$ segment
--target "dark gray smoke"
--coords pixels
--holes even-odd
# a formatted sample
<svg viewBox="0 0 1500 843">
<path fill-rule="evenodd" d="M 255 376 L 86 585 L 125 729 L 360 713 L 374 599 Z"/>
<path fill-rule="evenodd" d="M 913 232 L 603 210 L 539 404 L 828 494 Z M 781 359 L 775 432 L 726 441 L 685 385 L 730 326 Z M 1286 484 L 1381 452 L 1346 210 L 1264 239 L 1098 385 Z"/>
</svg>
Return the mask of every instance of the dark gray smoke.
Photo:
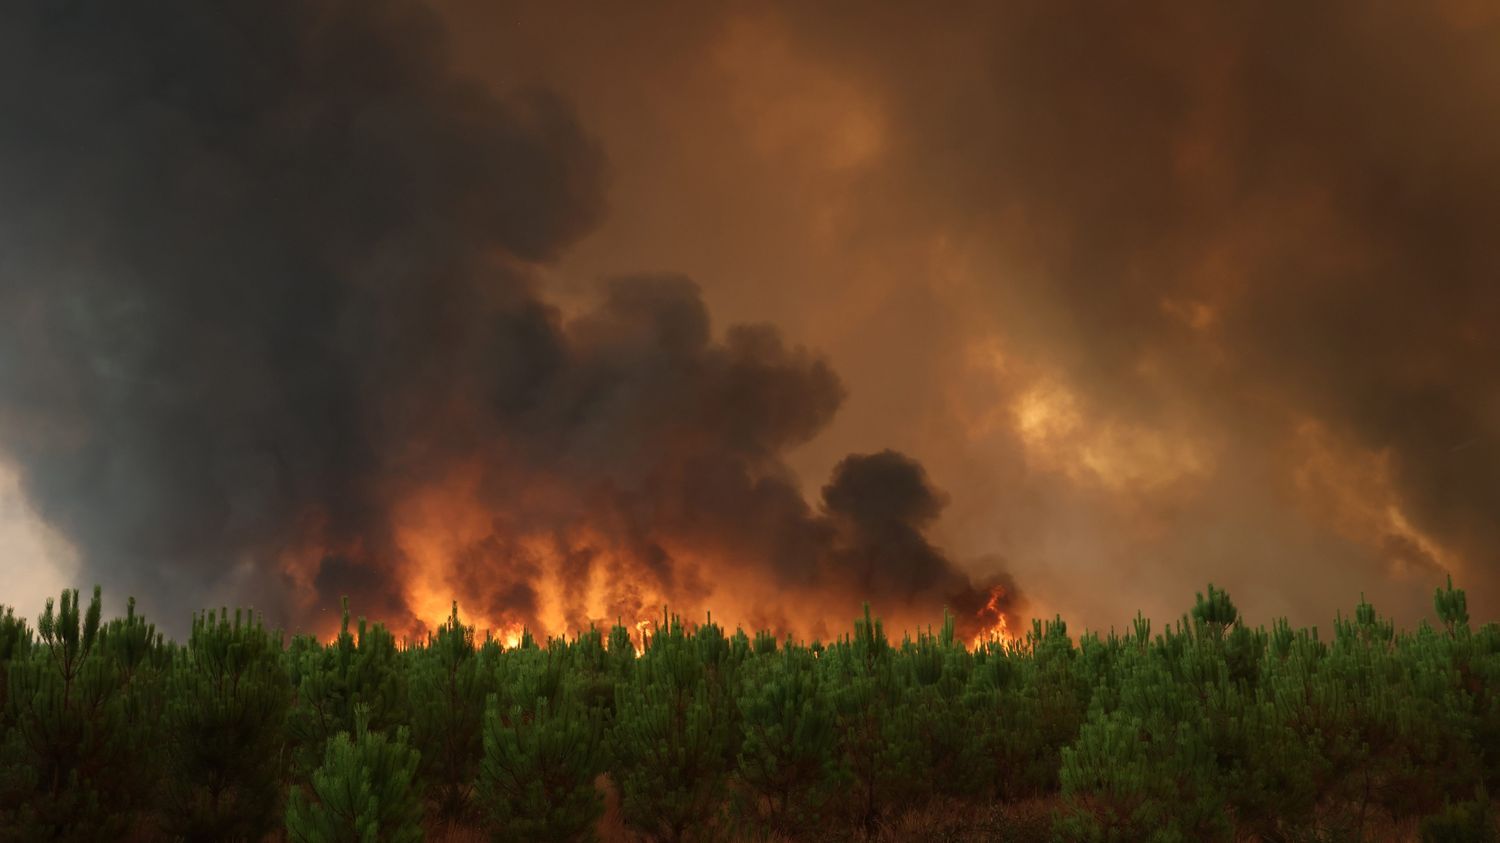
<svg viewBox="0 0 1500 843">
<path fill-rule="evenodd" d="M 781 455 L 820 431 L 842 402 L 842 385 L 822 361 L 765 326 L 736 326 L 716 340 L 695 285 L 676 276 L 615 279 L 595 311 L 567 321 L 531 288 L 527 265 L 554 258 L 603 217 L 607 162 L 566 104 L 541 91 L 518 90 L 504 100 L 454 72 L 437 18 L 411 0 L 206 3 L 150 0 L 134 4 L 15 3 L 0 14 L 0 449 L 19 466 L 24 489 L 40 513 L 81 549 L 85 577 L 139 597 L 170 625 L 201 601 L 249 601 L 292 624 L 349 593 L 363 612 L 409 626 L 414 622 L 401 590 L 407 560 L 396 541 L 392 508 L 413 490 L 439 485 L 460 470 L 478 478 L 473 500 L 492 514 L 493 531 L 451 561 L 454 594 L 500 616 L 536 623 L 540 564 L 516 534 L 554 532 L 569 582 L 585 581 L 601 550 L 575 539 L 582 524 L 631 561 L 625 575 L 661 594 L 704 599 L 721 572 L 683 562 L 673 547 L 709 548 L 793 589 L 841 588 L 854 568 L 862 597 L 890 601 L 973 599 L 974 588 L 922 534 L 941 506 L 916 465 L 894 454 L 849 459 L 828 491 L 826 514 L 807 505 Z M 615 590 L 619 611 L 641 609 L 638 587 L 622 579 Z"/>
</svg>

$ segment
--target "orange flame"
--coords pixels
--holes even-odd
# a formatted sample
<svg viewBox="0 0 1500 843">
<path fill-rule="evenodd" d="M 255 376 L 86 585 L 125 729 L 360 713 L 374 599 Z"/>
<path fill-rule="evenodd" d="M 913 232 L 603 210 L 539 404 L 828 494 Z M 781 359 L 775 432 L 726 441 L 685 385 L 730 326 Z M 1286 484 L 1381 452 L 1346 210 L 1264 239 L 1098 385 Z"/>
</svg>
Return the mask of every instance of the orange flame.
<svg viewBox="0 0 1500 843">
<path fill-rule="evenodd" d="M 1003 647 L 1008 646 L 1014 641 L 1014 637 L 1009 630 L 1007 620 L 1002 616 L 995 624 L 975 636 L 971 642 L 971 650 L 977 650 L 988 644 L 997 644 Z"/>
<path fill-rule="evenodd" d="M 543 477 L 527 485 L 526 497 L 498 515 L 494 503 L 485 499 L 482 466 L 459 467 L 401 496 L 391 510 L 393 541 L 401 554 L 401 566 L 385 573 L 393 577 L 384 607 L 369 608 L 358 594 L 351 596 L 355 614 L 372 613 L 398 636 L 418 641 L 449 618 L 456 598 L 459 622 L 486 635 L 508 650 L 519 646 L 526 629 L 542 643 L 554 636 L 575 636 L 592 627 L 607 631 L 616 621 L 625 625 L 636 651 L 643 652 L 664 617 L 654 609 L 668 606 L 683 619 L 704 618 L 710 609 L 718 623 L 807 640 L 828 640 L 858 617 L 861 598 L 854 581 L 832 579 L 816 589 L 790 589 L 776 576 L 701 537 L 652 536 L 652 540 L 674 561 L 670 579 L 660 580 L 649 561 L 638 558 L 636 549 L 616 536 L 606 511 L 595 522 L 561 518 L 577 503 L 566 499 L 568 489 L 553 489 Z M 337 635 L 337 615 L 312 601 L 337 601 L 338 594 L 319 594 L 317 576 L 322 559 L 333 554 L 358 560 L 368 556 L 362 546 L 334 542 L 322 532 L 318 519 L 309 515 L 306 539 L 284 556 L 285 569 L 309 596 L 306 610 L 319 620 L 314 629 L 320 637 Z M 1011 640 L 1006 616 L 1014 600 L 1004 587 L 990 588 L 987 603 L 974 612 L 975 594 L 969 591 L 958 627 L 967 641 Z M 874 607 L 889 629 L 918 628 L 939 611 L 937 603 L 888 603 Z M 406 607 L 405 616 L 390 614 L 394 602 Z"/>
<path fill-rule="evenodd" d="M 996 644 L 1003 647 L 1011 644 L 1015 639 L 1008 626 L 1008 619 L 1001 605 L 1008 593 L 1003 586 L 996 585 L 991 590 L 987 603 L 976 615 L 982 619 L 994 618 L 995 620 L 974 636 L 970 643 L 970 650 L 978 650 L 989 644 Z"/>
<path fill-rule="evenodd" d="M 633 645 L 638 655 L 644 654 L 648 641 L 649 634 L 653 621 L 649 619 L 643 619 L 636 622 L 634 626 L 638 637 L 632 641 Z"/>
<path fill-rule="evenodd" d="M 509 650 L 517 649 L 520 645 L 524 632 L 523 626 L 518 625 L 511 625 L 500 630 L 496 638 L 504 649 Z"/>
</svg>

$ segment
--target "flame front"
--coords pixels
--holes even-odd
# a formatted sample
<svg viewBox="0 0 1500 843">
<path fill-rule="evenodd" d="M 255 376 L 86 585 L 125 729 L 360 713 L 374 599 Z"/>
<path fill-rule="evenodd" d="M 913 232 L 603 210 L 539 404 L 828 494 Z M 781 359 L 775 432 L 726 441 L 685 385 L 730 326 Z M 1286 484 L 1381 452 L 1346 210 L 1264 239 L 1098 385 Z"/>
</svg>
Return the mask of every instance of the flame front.
<svg viewBox="0 0 1500 843">
<path fill-rule="evenodd" d="M 977 650 L 989 644 L 995 644 L 1005 647 L 1010 646 L 1016 639 L 1010 630 L 1005 605 L 1009 593 L 1003 585 L 996 585 L 990 589 L 988 600 L 978 614 L 978 619 L 982 622 L 989 622 L 970 640 L 970 650 Z"/>
<path fill-rule="evenodd" d="M 620 511 L 616 498 L 580 496 L 573 485 L 546 472 L 507 473 L 504 484 L 494 481 L 496 460 L 475 458 L 455 465 L 436 479 L 397 494 L 390 504 L 389 543 L 333 542 L 316 518 L 309 518 L 308 542 L 283 558 L 287 571 L 319 603 L 303 606 L 304 615 L 323 617 L 324 604 L 348 594 L 354 615 L 385 623 L 399 637 L 418 641 L 448 618 L 456 600 L 459 621 L 486 634 L 507 648 L 519 646 L 526 630 L 538 641 L 624 625 L 637 649 L 642 651 L 666 612 L 694 623 L 712 616 L 729 629 L 766 630 L 778 636 L 828 640 L 848 628 L 867 600 L 894 635 L 931 625 L 946 603 L 955 608 L 960 638 L 1009 639 L 1006 613 L 1016 601 L 1013 586 L 976 587 L 968 577 L 949 567 L 923 592 L 867 580 L 872 565 L 892 563 L 884 545 L 859 542 L 860 525 L 835 522 L 822 541 L 803 566 L 768 565 L 766 548 L 746 547 L 744 538 L 673 521 L 639 520 L 639 513 Z M 947 563 L 919 539 L 912 542 L 927 562 Z M 343 578 L 325 577 L 332 557 Z"/>
</svg>

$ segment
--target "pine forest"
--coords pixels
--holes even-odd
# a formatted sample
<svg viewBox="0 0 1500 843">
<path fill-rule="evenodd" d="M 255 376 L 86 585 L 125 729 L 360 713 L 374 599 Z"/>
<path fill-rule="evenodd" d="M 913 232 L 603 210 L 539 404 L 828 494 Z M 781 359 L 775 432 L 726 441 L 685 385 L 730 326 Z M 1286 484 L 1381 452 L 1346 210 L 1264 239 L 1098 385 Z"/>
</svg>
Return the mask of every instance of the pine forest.
<svg viewBox="0 0 1500 843">
<path fill-rule="evenodd" d="M 1267 628 L 1244 624 L 1228 595 L 1210 586 L 1180 621 L 1158 631 L 1141 617 L 1124 633 L 1070 635 L 1062 619 L 1034 623 L 1023 636 L 970 647 L 955 638 L 953 622 L 895 641 L 869 611 L 836 641 L 794 641 L 670 617 L 641 632 L 621 626 L 543 642 L 526 635 L 509 647 L 451 618 L 423 642 L 406 642 L 344 610 L 342 630 L 327 644 L 307 635 L 285 639 L 245 612 L 211 611 L 195 617 L 186 642 L 171 642 L 133 610 L 106 622 L 97 588 L 88 603 L 66 591 L 32 622 L 8 609 L 0 617 L 0 835 L 4 840 L 577 841 L 987 840 L 1170 841 L 1493 840 L 1500 767 L 1500 625 L 1470 626 L 1464 593 L 1450 585 L 1435 594 L 1436 623 L 1401 632 L 1363 600 L 1327 634 L 1278 622 Z"/>
</svg>

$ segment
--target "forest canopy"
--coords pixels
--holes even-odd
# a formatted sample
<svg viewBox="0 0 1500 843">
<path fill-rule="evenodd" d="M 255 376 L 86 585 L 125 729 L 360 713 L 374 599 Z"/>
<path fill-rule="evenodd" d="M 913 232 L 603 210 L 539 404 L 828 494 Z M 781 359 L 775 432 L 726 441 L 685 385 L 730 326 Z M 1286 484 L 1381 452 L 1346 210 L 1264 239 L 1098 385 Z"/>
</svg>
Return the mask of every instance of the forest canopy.
<svg viewBox="0 0 1500 843">
<path fill-rule="evenodd" d="M 1450 584 L 1435 593 L 1436 623 L 1401 632 L 1363 600 L 1326 635 L 1281 621 L 1251 628 L 1226 593 L 1210 585 L 1181 619 L 1158 632 L 1139 614 L 1127 631 L 1070 635 L 1064 620 L 1034 621 L 1024 635 L 969 643 L 956 635 L 953 619 L 894 641 L 870 610 L 833 641 L 802 641 L 664 615 L 650 627 L 597 629 L 539 642 L 528 632 L 507 643 L 451 619 L 422 641 L 397 640 L 383 625 L 352 619 L 346 600 L 340 630 L 329 640 L 272 631 L 247 611 L 196 614 L 186 642 L 168 641 L 130 605 L 124 616 L 104 621 L 97 587 L 89 603 L 67 590 L 31 624 L 6 608 L 0 620 L 0 840 L 422 840 L 461 830 L 502 840 L 753 840 L 970 840 L 1495 839 L 1490 797 L 1500 773 L 1500 625 L 1471 628 L 1465 594 Z"/>
</svg>

